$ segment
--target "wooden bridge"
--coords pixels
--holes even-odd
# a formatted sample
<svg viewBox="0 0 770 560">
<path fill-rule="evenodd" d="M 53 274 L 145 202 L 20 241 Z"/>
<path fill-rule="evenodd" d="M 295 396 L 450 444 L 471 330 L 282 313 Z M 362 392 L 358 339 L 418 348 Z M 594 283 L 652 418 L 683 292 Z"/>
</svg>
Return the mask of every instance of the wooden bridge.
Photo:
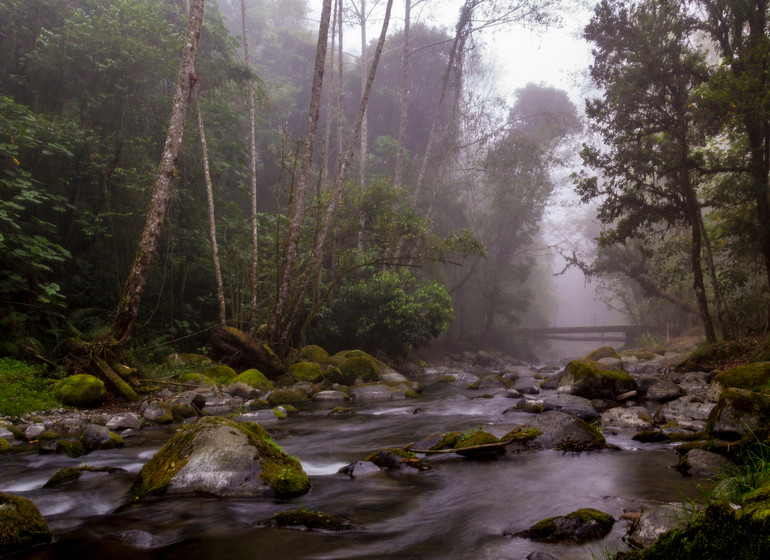
<svg viewBox="0 0 770 560">
<path fill-rule="evenodd" d="M 627 347 L 632 347 L 638 344 L 640 338 L 646 327 L 642 325 L 597 325 L 599 326 L 523 328 L 518 329 L 519 333 L 535 338 L 565 341 L 581 341 L 621 342 Z"/>
</svg>

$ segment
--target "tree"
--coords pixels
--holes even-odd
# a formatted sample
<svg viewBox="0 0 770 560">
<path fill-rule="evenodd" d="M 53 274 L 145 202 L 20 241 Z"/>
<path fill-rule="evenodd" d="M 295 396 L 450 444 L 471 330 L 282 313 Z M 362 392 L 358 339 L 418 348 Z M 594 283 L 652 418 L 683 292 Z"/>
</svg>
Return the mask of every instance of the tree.
<svg viewBox="0 0 770 560">
<path fill-rule="evenodd" d="M 129 335 L 136 320 L 139 304 L 150 272 L 169 200 L 171 185 L 176 174 L 177 157 L 183 134 L 187 109 L 193 94 L 193 89 L 198 79 L 195 74 L 195 63 L 197 55 L 205 4 L 204 0 L 191 0 L 186 36 L 182 54 L 182 58 L 167 136 L 156 178 L 153 196 L 132 268 L 125 285 L 111 332 L 110 337 L 119 343 L 124 342 Z"/>
<path fill-rule="evenodd" d="M 604 243 L 621 243 L 630 238 L 644 239 L 655 233 L 654 226 L 659 223 L 674 225 L 684 223 L 689 226 L 691 238 L 690 260 L 694 290 L 707 340 L 714 342 L 716 338 L 705 285 L 702 262 L 703 238 L 701 207 L 697 191 L 698 174 L 695 168 L 694 148 L 703 142 L 702 132 L 694 123 L 693 92 L 707 77 L 704 55 L 690 47 L 690 38 L 696 27 L 696 20 L 685 13 L 678 1 L 644 2 L 628 7 L 621 2 L 604 0 L 596 7 L 594 16 L 585 31 L 585 37 L 596 45 L 591 73 L 594 83 L 603 90 L 602 98 L 588 101 L 586 111 L 594 130 L 600 134 L 604 147 L 586 147 L 582 153 L 584 163 L 601 174 L 601 178 L 583 175 L 577 187 L 584 201 L 600 197 L 599 219 L 612 228 L 604 236 Z"/>
</svg>

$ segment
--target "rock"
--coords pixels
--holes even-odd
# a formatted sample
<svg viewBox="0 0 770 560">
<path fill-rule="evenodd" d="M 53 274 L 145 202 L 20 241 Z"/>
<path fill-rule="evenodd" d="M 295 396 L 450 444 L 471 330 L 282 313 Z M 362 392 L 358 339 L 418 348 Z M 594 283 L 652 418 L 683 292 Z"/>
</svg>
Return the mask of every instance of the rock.
<svg viewBox="0 0 770 560">
<path fill-rule="evenodd" d="M 685 526 L 687 517 L 685 510 L 681 506 L 667 505 L 661 505 L 643 511 L 637 523 L 627 538 L 628 542 L 636 547 L 643 548 L 648 546 L 655 542 L 660 535 L 674 528 Z"/>
<path fill-rule="evenodd" d="M 662 380 L 660 378 L 654 375 L 648 374 L 642 374 L 636 378 L 637 380 L 637 389 L 641 395 L 645 395 L 650 387 Z"/>
<path fill-rule="evenodd" d="M 25 439 L 30 440 L 36 440 L 40 438 L 46 431 L 45 425 L 41 423 L 33 423 L 28 426 L 24 431 L 24 435 Z"/>
<path fill-rule="evenodd" d="M 355 478 L 357 476 L 362 476 L 377 473 L 381 473 L 382 471 L 379 466 L 370 461 L 357 461 L 341 468 L 338 473 L 350 476 L 351 478 Z"/>
<path fill-rule="evenodd" d="M 273 407 L 284 404 L 299 404 L 309 402 L 309 398 L 305 393 L 290 389 L 278 389 L 273 391 L 267 396 L 267 400 Z"/>
<path fill-rule="evenodd" d="M 130 412 L 123 412 L 115 415 L 107 422 L 106 427 L 112 431 L 128 429 L 139 429 L 141 426 L 141 422 L 140 418 L 137 414 Z"/>
<path fill-rule="evenodd" d="M 156 424 L 171 424 L 174 420 L 173 411 L 171 405 L 164 401 L 154 401 L 149 403 L 143 413 L 143 418 Z"/>
<path fill-rule="evenodd" d="M 559 411 L 553 410 L 544 412 L 534 418 L 532 424 L 543 434 L 532 442 L 535 447 L 564 450 L 565 451 L 578 451 L 602 449 L 606 448 L 606 441 L 600 432 L 581 419 Z"/>
<path fill-rule="evenodd" d="M 418 458 L 415 453 L 401 448 L 390 448 L 378 450 L 374 452 L 364 459 L 372 463 L 382 470 L 402 470 L 406 469 L 427 470 L 431 467 Z"/>
<path fill-rule="evenodd" d="M 64 405 L 80 408 L 89 408 L 98 406 L 103 402 L 106 395 L 106 389 L 104 384 L 101 380 L 94 376 L 86 374 L 80 374 L 65 378 L 57 382 L 53 387 L 52 392 Z"/>
<path fill-rule="evenodd" d="M 662 424 L 674 422 L 681 427 L 695 432 L 704 430 L 710 413 L 714 407 L 714 403 L 707 401 L 701 397 L 691 395 L 687 395 L 664 404 L 655 412 L 654 419 L 657 423 Z"/>
<path fill-rule="evenodd" d="M 219 365 L 206 369 L 203 373 L 203 375 L 211 379 L 219 386 L 227 385 L 235 380 L 237 376 L 236 372 L 230 367 L 223 365 Z"/>
<path fill-rule="evenodd" d="M 349 522 L 325 513 L 310 510 L 305 508 L 277 512 L 270 518 L 262 523 L 266 526 L 307 530 L 336 531 L 344 531 L 353 529 L 353 525 Z"/>
<path fill-rule="evenodd" d="M 160 545 L 155 536 L 146 531 L 128 529 L 109 534 L 108 539 L 136 548 L 145 549 L 156 548 Z"/>
<path fill-rule="evenodd" d="M 326 391 L 320 391 L 312 396 L 312 400 L 317 401 L 343 401 L 349 398 L 344 392 L 337 390 L 328 390 Z"/>
<path fill-rule="evenodd" d="M 359 380 L 364 383 L 377 381 L 379 376 L 379 369 L 375 360 L 369 356 L 354 356 L 345 359 L 339 366 L 342 379 L 341 383 L 347 385 L 352 385 Z"/>
<path fill-rule="evenodd" d="M 123 440 L 118 436 L 112 432 L 105 426 L 94 424 L 88 424 L 85 428 L 79 439 L 86 451 L 88 452 L 101 449 L 113 449 L 123 445 Z"/>
<path fill-rule="evenodd" d="M 319 364 L 325 364 L 329 359 L 329 355 L 327 351 L 318 345 L 307 345 L 300 350 L 299 354 L 299 358 L 304 361 L 308 361 L 315 362 Z"/>
<path fill-rule="evenodd" d="M 262 391 L 245 383 L 236 381 L 223 388 L 223 391 L 227 394 L 241 398 L 246 400 L 260 397 L 263 393 Z"/>
<path fill-rule="evenodd" d="M 759 362 L 742 365 L 722 372 L 716 375 L 712 380 L 707 393 L 708 398 L 715 401 L 718 400 L 721 393 L 724 388 L 737 388 L 754 391 L 767 386 L 770 384 L 770 362 Z"/>
<path fill-rule="evenodd" d="M 394 398 L 394 390 L 390 386 L 382 384 L 370 384 L 353 387 L 350 391 L 350 395 L 354 400 L 361 401 L 389 399 Z"/>
<path fill-rule="evenodd" d="M 711 477 L 717 474 L 731 464 L 730 460 L 719 454 L 699 449 L 692 449 L 683 456 L 681 460 L 678 468 L 692 475 Z"/>
<path fill-rule="evenodd" d="M 558 387 L 561 375 L 562 374 L 555 374 L 550 376 L 543 381 L 540 385 L 540 389 L 551 390 L 556 390 Z"/>
<path fill-rule="evenodd" d="M 614 369 L 622 370 L 624 366 L 623 360 L 619 358 L 609 357 L 605 357 L 595 361 L 598 363 L 606 367 Z"/>
<path fill-rule="evenodd" d="M 86 465 L 75 467 L 67 467 L 59 470 L 44 484 L 43 488 L 57 488 L 78 480 L 85 474 L 99 473 L 104 474 L 122 473 L 127 472 L 125 469 L 106 466 L 102 467 L 96 467 Z"/>
<path fill-rule="evenodd" d="M 58 454 L 65 454 L 72 458 L 76 458 L 86 454 L 87 452 L 82 442 L 78 441 L 59 440 L 54 443 L 54 452 Z"/>
<path fill-rule="evenodd" d="M 12 447 L 8 440 L 4 438 L 0 438 L 0 454 L 4 454 L 9 453 L 12 451 Z"/>
<path fill-rule="evenodd" d="M 640 430 L 651 429 L 653 424 L 647 409 L 637 406 L 632 407 L 616 407 L 604 412 L 601 416 L 601 424 L 605 427 L 630 428 Z"/>
<path fill-rule="evenodd" d="M 548 518 L 537 523 L 528 530 L 516 533 L 507 530 L 505 534 L 541 542 L 550 542 L 573 541 L 580 543 L 601 538 L 609 533 L 615 522 L 612 516 L 595 509 L 585 508 L 566 515 Z"/>
<path fill-rule="evenodd" d="M 235 378 L 234 383 L 242 383 L 248 386 L 263 392 L 267 392 L 274 389 L 273 383 L 260 371 L 252 368 L 242 372 Z"/>
<path fill-rule="evenodd" d="M 557 394 L 559 395 L 544 397 L 542 401 L 543 405 L 543 410 L 557 410 L 577 417 L 590 422 L 596 420 L 599 416 L 595 408 L 588 399 L 574 395 L 566 394 Z"/>
<path fill-rule="evenodd" d="M 506 389 L 513 386 L 513 382 L 499 375 L 489 375 L 478 379 L 469 386 L 468 389 L 475 390 L 480 390 L 499 389 L 497 388 Z"/>
<path fill-rule="evenodd" d="M 636 389 L 636 381 L 628 374 L 619 370 L 611 369 L 596 363 L 575 360 L 570 362 L 565 368 L 560 377 L 557 388 L 558 392 L 576 395 L 591 399 L 599 398 L 606 399 L 614 399 L 616 396 Z"/>
<path fill-rule="evenodd" d="M 47 524 L 34 503 L 28 499 L 3 492 L 0 492 L 0 556 L 9 555 L 35 547 L 48 544 L 51 540 L 52 536 Z"/>
<path fill-rule="evenodd" d="M 710 434 L 727 440 L 736 440 L 760 427 L 767 427 L 770 422 L 770 397 L 764 394 L 737 388 L 728 388 L 723 390 L 718 402 L 714 407 L 708 419 L 709 430 Z"/>
<path fill-rule="evenodd" d="M 505 454 L 505 448 L 501 445 L 497 445 L 500 441 L 496 436 L 484 431 L 477 431 L 469 434 L 464 434 L 459 437 L 453 448 L 458 455 L 473 459 L 486 459 L 496 457 Z M 480 446 L 491 446 L 493 447 L 485 447 L 478 449 L 469 449 Z"/>
<path fill-rule="evenodd" d="M 173 397 L 175 395 L 167 388 L 165 388 L 155 394 L 156 397 L 162 399 L 168 399 Z"/>
<path fill-rule="evenodd" d="M 527 555 L 526 560 L 558 560 L 558 558 L 548 553 L 540 551 L 534 551 Z"/>
<path fill-rule="evenodd" d="M 133 500 L 138 500 L 149 495 L 172 495 L 201 494 L 219 497 L 277 497 L 283 499 L 299 496 L 308 492 L 310 485 L 308 478 L 299 462 L 279 449 L 263 428 L 255 424 L 250 426 L 239 424 L 223 418 L 204 417 L 182 427 L 142 468 L 132 489 Z"/>
<path fill-rule="evenodd" d="M 593 351 L 587 355 L 584 359 L 584 361 L 592 361 L 596 362 L 604 358 L 621 359 L 621 357 L 616 351 L 613 347 L 607 346 L 603 346 Z"/>
<path fill-rule="evenodd" d="M 308 382 L 315 383 L 321 381 L 322 377 L 322 368 L 318 363 L 310 361 L 304 361 L 291 364 L 286 372 L 291 378 L 293 382 Z"/>
<path fill-rule="evenodd" d="M 645 395 L 648 400 L 664 402 L 676 399 L 683 396 L 684 392 L 680 386 L 669 380 L 656 381 L 656 382 L 646 389 Z"/>
</svg>

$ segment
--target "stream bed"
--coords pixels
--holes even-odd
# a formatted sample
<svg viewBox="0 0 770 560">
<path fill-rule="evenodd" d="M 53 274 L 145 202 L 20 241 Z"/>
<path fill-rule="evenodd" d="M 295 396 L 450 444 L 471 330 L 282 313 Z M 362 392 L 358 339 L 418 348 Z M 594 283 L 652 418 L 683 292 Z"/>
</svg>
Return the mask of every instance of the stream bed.
<svg viewBox="0 0 770 560">
<path fill-rule="evenodd" d="M 607 431 L 607 440 L 622 449 L 567 454 L 556 450 L 511 454 L 493 460 L 475 461 L 452 454 L 425 456 L 432 469 L 425 471 L 368 472 L 354 477 L 338 473 L 340 468 L 385 447 L 398 447 L 438 432 L 472 430 L 481 427 L 499 437 L 515 426 L 532 421 L 528 413 L 508 410 L 516 401 L 506 397 L 478 398 L 480 392 L 426 380 L 423 398 L 354 403 L 350 414 L 328 414 L 335 403 L 314 403 L 281 421 L 269 409 L 247 414 L 245 418 L 262 424 L 284 450 L 300 459 L 313 484 L 309 494 L 292 500 L 228 500 L 203 497 L 157 498 L 126 506 L 127 494 L 138 471 L 174 432 L 174 427 L 146 428 L 119 450 L 93 452 L 76 460 L 60 455 L 40 455 L 32 448 L 1 458 L 0 490 L 33 499 L 54 533 L 54 543 L 17 558 L 41 560 L 66 559 L 288 559 L 524 559 L 533 551 L 546 552 L 561 560 L 589 559 L 593 552 L 623 548 L 621 540 L 628 527 L 619 517 L 625 511 L 697 497 L 704 479 L 688 478 L 669 467 L 677 463 L 677 456 L 670 446 L 634 442 L 633 432 Z M 580 508 L 594 508 L 610 514 L 618 521 L 605 539 L 582 545 L 537 543 L 503 534 L 506 530 L 521 531 L 546 517 L 566 514 Z M 351 521 L 356 530 L 338 533 L 268 528 L 259 524 L 275 513 L 303 506 Z M 126 473 L 86 476 L 66 488 L 44 489 L 43 484 L 61 468 L 85 464 L 125 468 Z M 147 541 L 137 544 L 137 534 Z"/>
</svg>

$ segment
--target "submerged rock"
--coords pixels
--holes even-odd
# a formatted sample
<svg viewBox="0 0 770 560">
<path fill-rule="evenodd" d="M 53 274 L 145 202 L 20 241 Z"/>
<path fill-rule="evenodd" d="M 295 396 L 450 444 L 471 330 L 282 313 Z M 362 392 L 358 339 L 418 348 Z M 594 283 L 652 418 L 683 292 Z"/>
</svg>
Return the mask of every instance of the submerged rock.
<svg viewBox="0 0 770 560">
<path fill-rule="evenodd" d="M 122 473 L 127 472 L 126 469 L 106 466 L 102 467 L 96 467 L 85 465 L 76 467 L 67 467 L 58 471 L 44 484 L 43 488 L 57 488 L 78 480 L 85 474 L 99 473 L 104 474 Z"/>
<path fill-rule="evenodd" d="M 10 494 L 0 492 L 0 556 L 12 554 L 37 546 L 48 544 L 51 540 L 52 536 L 47 524 L 34 503 L 28 499 Z"/>
<path fill-rule="evenodd" d="M 326 513 L 311 510 L 303 508 L 277 512 L 270 518 L 261 524 L 273 527 L 321 531 L 344 531 L 351 530 L 355 527 L 349 522 Z"/>
<path fill-rule="evenodd" d="M 108 539 L 136 548 L 144 549 L 157 548 L 160 544 L 154 535 L 146 531 L 140 530 L 134 530 L 128 529 L 109 534 Z"/>
<path fill-rule="evenodd" d="M 558 542 L 570 540 L 580 543 L 601 538 L 610 532 L 615 522 L 614 518 L 608 514 L 595 509 L 585 508 L 566 515 L 548 518 L 537 523 L 527 530 L 520 532 L 506 531 L 504 534 L 542 542 Z"/>
<path fill-rule="evenodd" d="M 247 426 L 221 418 L 205 417 L 183 427 L 142 467 L 132 490 L 133 499 L 137 500 L 149 495 L 164 495 L 205 494 L 220 497 L 269 497 L 288 498 L 305 494 L 310 488 L 309 480 L 299 461 L 283 452 L 272 440 L 264 429 L 257 425 Z"/>
</svg>

